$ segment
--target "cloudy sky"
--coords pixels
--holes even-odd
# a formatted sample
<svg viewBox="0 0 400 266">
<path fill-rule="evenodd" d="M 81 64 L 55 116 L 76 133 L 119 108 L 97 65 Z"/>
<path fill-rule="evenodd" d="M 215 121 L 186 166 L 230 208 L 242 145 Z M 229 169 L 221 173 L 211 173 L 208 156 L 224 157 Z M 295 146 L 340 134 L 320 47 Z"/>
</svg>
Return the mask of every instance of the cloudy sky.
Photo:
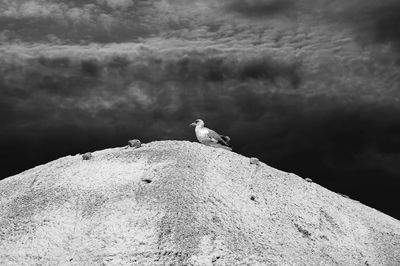
<svg viewBox="0 0 400 266">
<path fill-rule="evenodd" d="M 257 157 L 269 165 L 309 178 L 336 192 L 342 193 L 400 219 L 397 195 L 400 186 L 400 3 L 396 0 L 354 0 L 342 1 L 320 0 L 21 0 L 2 0 L 0 4 L 0 155 L 1 162 L 0 178 L 4 178 L 35 166 L 66 155 L 125 145 L 128 139 L 137 138 L 146 141 L 169 139 L 196 140 L 188 124 L 197 118 L 203 118 L 207 125 L 231 137 L 235 151 L 244 155 Z"/>
</svg>

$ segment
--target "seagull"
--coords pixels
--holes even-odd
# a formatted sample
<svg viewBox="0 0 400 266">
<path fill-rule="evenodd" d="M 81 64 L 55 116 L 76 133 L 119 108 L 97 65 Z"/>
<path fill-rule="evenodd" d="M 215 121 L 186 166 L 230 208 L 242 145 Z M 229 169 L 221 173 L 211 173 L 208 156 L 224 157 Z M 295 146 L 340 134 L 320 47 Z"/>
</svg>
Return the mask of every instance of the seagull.
<svg viewBox="0 0 400 266">
<path fill-rule="evenodd" d="M 204 126 L 204 121 L 200 119 L 197 119 L 192 123 L 189 125 L 195 127 L 195 133 L 197 138 L 199 142 L 207 146 L 209 146 L 221 148 L 229 150 L 233 150 L 230 144 L 230 138 L 227 136 L 221 135 L 214 131 Z"/>
</svg>

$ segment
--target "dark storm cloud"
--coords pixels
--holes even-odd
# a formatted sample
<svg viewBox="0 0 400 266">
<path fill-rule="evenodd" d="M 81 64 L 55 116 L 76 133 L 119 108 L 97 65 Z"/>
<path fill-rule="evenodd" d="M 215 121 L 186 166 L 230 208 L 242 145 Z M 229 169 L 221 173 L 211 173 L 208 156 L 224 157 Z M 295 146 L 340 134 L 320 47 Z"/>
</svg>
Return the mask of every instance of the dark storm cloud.
<svg viewBox="0 0 400 266">
<path fill-rule="evenodd" d="M 200 109 L 203 102 L 204 90 L 208 90 L 207 96 L 215 95 L 215 99 L 221 98 L 220 93 L 232 91 L 235 96 L 238 84 L 244 83 L 256 87 L 264 86 L 286 90 L 295 88 L 299 85 L 301 65 L 297 62 L 283 62 L 265 55 L 253 56 L 238 55 L 230 57 L 223 55 L 210 55 L 199 52 L 164 55 L 149 52 L 139 56 L 130 57 L 113 53 L 102 56 L 88 55 L 66 56 L 63 51 L 56 56 L 40 56 L 16 59 L 13 55 L 4 56 L 1 71 L 1 95 L 16 102 L 15 112 L 8 115 L 14 117 L 8 126 L 37 126 L 68 121 L 83 126 L 88 113 L 94 116 L 91 122 L 112 127 L 113 124 L 107 125 L 108 121 L 114 119 L 100 119 L 98 113 L 109 113 L 117 111 L 123 114 L 134 113 L 149 117 L 154 116 L 177 115 L 186 104 L 196 106 Z M 225 98 L 233 98 L 226 93 Z M 211 102 L 213 97 L 208 97 Z"/>
<path fill-rule="evenodd" d="M 178 79 L 193 80 L 199 79 L 205 82 L 222 82 L 231 80 L 242 81 L 266 81 L 274 83 L 279 79 L 289 80 L 295 89 L 300 79 L 300 72 L 301 65 L 297 62 L 286 63 L 272 58 L 267 55 L 251 56 L 241 56 L 239 59 L 235 58 L 229 58 L 221 56 L 208 56 L 198 55 L 196 56 L 184 56 L 175 61 L 166 63 L 166 65 L 173 64 L 172 69 L 176 69 L 175 73 L 168 72 L 166 76 Z"/>
<path fill-rule="evenodd" d="M 400 3 L 397 1 L 391 4 L 385 5 L 374 10 L 372 12 L 371 16 L 374 21 L 372 28 L 375 39 L 377 42 L 386 43 L 393 43 L 400 52 Z"/>
<path fill-rule="evenodd" d="M 295 3 L 291 0 L 229 0 L 225 1 L 227 9 L 247 16 L 267 16 L 271 15 L 280 14 L 291 9 Z"/>
<path fill-rule="evenodd" d="M 0 32 L 2 41 L 11 43 L 15 41 L 31 42 L 70 43 L 81 43 L 98 42 L 103 43 L 112 42 L 135 41 L 140 37 L 144 37 L 156 32 L 162 28 L 159 23 L 152 6 L 153 2 L 144 1 L 122 0 L 104 0 L 94 1 L 90 0 L 80 1 L 32 1 L 24 0 L 22 1 L 9 1 L 6 3 L 0 3 Z"/>
<path fill-rule="evenodd" d="M 400 5 L 399 1 L 393 0 L 387 0 L 383 1 L 355 1 L 345 9 L 339 13 L 344 14 L 344 21 L 356 29 L 357 36 L 360 42 L 361 41 L 363 45 L 372 43 L 391 44 L 400 52 Z M 339 16 L 335 19 L 341 19 L 343 16 Z"/>
</svg>

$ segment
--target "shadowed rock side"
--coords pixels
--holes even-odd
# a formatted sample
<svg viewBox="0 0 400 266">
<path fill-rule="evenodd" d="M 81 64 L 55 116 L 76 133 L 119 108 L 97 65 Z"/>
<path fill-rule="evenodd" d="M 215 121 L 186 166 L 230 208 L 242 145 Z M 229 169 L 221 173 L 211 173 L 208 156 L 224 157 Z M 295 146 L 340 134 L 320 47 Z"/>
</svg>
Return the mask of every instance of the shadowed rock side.
<svg viewBox="0 0 400 266">
<path fill-rule="evenodd" d="M 310 183 L 297 176 L 274 169 L 262 163 L 251 164 L 250 159 L 229 151 L 209 147 L 195 143 L 176 141 L 162 141 L 145 144 L 137 149 L 117 148 L 94 152 L 92 160 L 83 160 L 80 155 L 65 157 L 0 181 L 0 265 L 44 264 L 49 265 L 69 264 L 76 265 L 167 265 L 244 265 L 400 265 L 400 222 L 358 202 L 338 195 L 314 183 Z"/>
</svg>

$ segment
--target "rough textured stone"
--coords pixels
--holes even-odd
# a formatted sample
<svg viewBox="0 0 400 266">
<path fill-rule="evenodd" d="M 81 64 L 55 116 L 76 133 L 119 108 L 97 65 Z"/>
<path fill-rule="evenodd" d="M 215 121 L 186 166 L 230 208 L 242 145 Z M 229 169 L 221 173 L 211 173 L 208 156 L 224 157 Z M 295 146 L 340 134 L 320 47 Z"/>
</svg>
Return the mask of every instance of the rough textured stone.
<svg viewBox="0 0 400 266">
<path fill-rule="evenodd" d="M 84 154 L 83 153 L 82 158 L 84 160 L 89 160 L 94 156 L 89 152 L 88 152 Z"/>
<path fill-rule="evenodd" d="M 258 158 L 253 157 L 251 158 L 250 159 L 250 164 L 254 164 L 258 166 L 259 164 L 260 166 L 260 162 Z"/>
<path fill-rule="evenodd" d="M 134 140 L 129 140 L 128 143 L 129 147 L 136 148 L 137 148 L 141 147 L 141 143 L 140 140 L 136 139 L 132 139 Z"/>
<path fill-rule="evenodd" d="M 116 148 L 94 152 L 94 158 L 83 162 L 80 156 L 68 156 L 0 181 L 0 265 L 9 265 L 238 265 L 400 265 L 400 222 L 360 203 L 334 193 L 314 183 L 309 183 L 297 176 L 274 169 L 262 163 L 258 166 L 249 164 L 249 159 L 235 153 L 190 142 L 164 141 L 150 143 L 140 149 L 126 149 Z"/>
</svg>

